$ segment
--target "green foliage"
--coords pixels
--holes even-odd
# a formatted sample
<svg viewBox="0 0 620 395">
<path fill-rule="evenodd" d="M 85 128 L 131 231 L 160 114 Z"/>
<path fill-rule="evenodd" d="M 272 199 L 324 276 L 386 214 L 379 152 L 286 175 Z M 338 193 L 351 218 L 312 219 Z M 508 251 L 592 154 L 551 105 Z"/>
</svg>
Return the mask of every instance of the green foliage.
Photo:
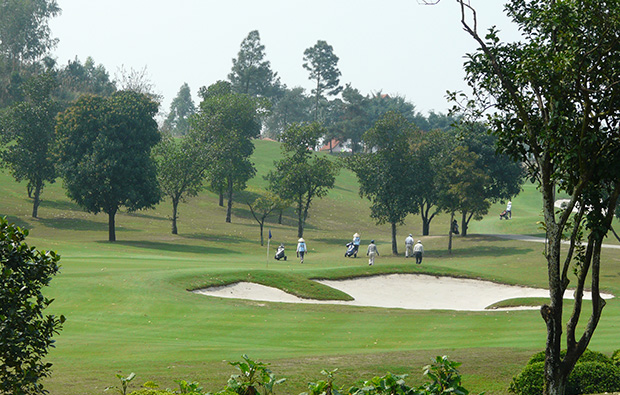
<svg viewBox="0 0 620 395">
<path fill-rule="evenodd" d="M 408 375 L 394 375 L 388 373 L 381 377 L 377 376 L 369 380 L 365 381 L 359 386 L 354 386 L 349 389 L 348 393 L 354 395 L 363 395 L 367 394 L 372 395 L 417 395 L 420 393 L 414 389 L 407 386 L 404 380 Z"/>
<path fill-rule="evenodd" d="M 153 156 L 157 169 L 157 179 L 162 193 L 172 201 L 173 210 L 171 218 L 172 224 L 172 234 L 178 234 L 177 224 L 179 203 L 184 202 L 190 197 L 194 197 L 202 190 L 208 164 L 207 157 L 207 152 L 201 144 L 196 133 L 190 133 L 178 141 L 169 135 L 163 135 L 161 140 L 153 149 Z"/>
<path fill-rule="evenodd" d="M 108 72 L 102 64 L 96 65 L 94 59 L 88 56 L 83 65 L 77 57 L 73 60 L 70 60 L 66 65 L 58 70 L 57 77 L 58 75 L 59 88 L 56 93 L 58 100 L 63 104 L 63 109 L 67 107 L 81 96 L 87 94 L 92 94 L 102 96 L 109 96 L 116 91 L 116 87 Z"/>
<path fill-rule="evenodd" d="M 247 37 L 243 40 L 237 57 L 233 59 L 233 65 L 228 77 L 235 92 L 254 96 L 271 97 L 278 93 L 279 89 L 279 79 L 276 74 L 271 69 L 270 62 L 265 59 L 265 48 L 260 41 L 260 35 L 257 29 L 249 32 Z"/>
<path fill-rule="evenodd" d="M 339 58 L 333 53 L 333 47 L 323 40 L 318 40 L 316 44 L 312 47 L 308 48 L 304 51 L 303 63 L 303 67 L 309 71 L 309 79 L 315 81 L 315 86 L 312 92 L 315 96 L 315 121 L 319 121 L 320 117 L 319 112 L 319 104 L 325 95 L 333 96 L 338 94 L 343 88 L 339 85 L 341 73 L 337 66 Z"/>
<path fill-rule="evenodd" d="M 84 96 L 59 116 L 57 125 L 59 166 L 70 198 L 91 213 L 106 212 L 109 217 L 109 241 L 115 241 L 114 218 L 119 208 L 124 206 L 130 211 L 153 207 L 161 199 L 156 177 L 156 168 L 151 155 L 151 148 L 159 142 L 160 138 L 154 118 L 158 105 L 145 95 L 129 91 L 118 91 L 108 98 L 93 96 Z"/>
<path fill-rule="evenodd" d="M 586 350 L 579 359 L 568 378 L 566 394 L 570 395 L 587 394 L 620 391 L 620 368 L 614 364 L 613 359 L 599 352 Z M 521 395 L 537 395 L 542 393 L 544 388 L 544 360 L 545 356 L 544 351 L 535 354 L 531 357 L 524 369 L 518 375 L 513 378 L 509 388 L 510 392 Z M 562 350 L 561 355 L 563 358 L 566 354 L 566 350 Z"/>
<path fill-rule="evenodd" d="M 431 394 L 435 395 L 440 394 L 444 394 L 467 395 L 469 391 L 461 385 L 461 376 L 458 370 L 461 363 L 449 360 L 447 356 L 437 356 L 434 362 L 424 368 L 424 375 L 431 379 L 431 382 L 426 384 L 421 387 L 423 394 Z"/>
<path fill-rule="evenodd" d="M 307 125 L 292 125 L 282 136 L 282 149 L 285 157 L 275 163 L 275 169 L 270 172 L 267 177 L 270 183 L 269 189 L 283 200 L 295 202 L 298 219 L 298 237 L 302 237 L 310 206 L 315 199 L 324 197 L 334 185 L 336 176 L 341 166 L 331 159 L 311 153 L 311 149 L 315 147 L 320 136 L 324 134 L 324 129 L 317 123 Z"/>
<path fill-rule="evenodd" d="M 172 100 L 169 113 L 163 125 L 164 130 L 169 131 L 172 135 L 179 136 L 184 136 L 189 132 L 190 126 L 190 117 L 197 111 L 191 96 L 191 92 L 188 84 L 184 83 L 179 90 L 176 97 Z"/>
<path fill-rule="evenodd" d="M 46 393 L 40 379 L 50 376 L 52 363 L 42 361 L 54 343 L 53 336 L 59 332 L 65 320 L 64 316 L 44 315 L 44 310 L 53 302 L 42 294 L 42 288 L 48 286 L 53 276 L 57 274 L 60 257 L 52 251 L 37 251 L 24 242 L 29 232 L 8 223 L 4 217 L 0 219 L 0 393 L 18 395 Z"/>
<path fill-rule="evenodd" d="M 127 395 L 128 393 L 128 387 L 130 383 L 136 376 L 137 375 L 133 372 L 126 377 L 125 377 L 121 374 L 116 373 L 116 377 L 120 380 L 120 386 L 110 386 L 105 389 L 105 391 L 111 390 L 115 390 L 117 392 L 122 395 Z"/>
<path fill-rule="evenodd" d="M 378 120 L 374 127 L 365 133 L 363 138 L 366 145 L 376 152 L 352 155 L 347 161 L 347 165 L 357 176 L 360 186 L 360 196 L 368 198 L 371 202 L 371 216 L 380 224 L 388 223 L 392 225 L 392 254 L 397 254 L 396 234 L 395 229 L 396 225 L 402 224 L 405 218 L 416 209 L 415 200 L 419 189 L 422 189 L 416 177 L 418 173 L 416 159 L 411 148 L 419 134 L 414 125 L 407 121 L 403 115 L 395 112 L 388 112 Z"/>
<path fill-rule="evenodd" d="M 514 377 L 509 387 L 510 392 L 520 395 L 539 395 L 543 393 L 544 387 L 544 362 L 534 362 L 528 364 L 518 375 Z"/>
<path fill-rule="evenodd" d="M 282 383 L 286 379 L 276 379 L 274 374 L 267 368 L 267 365 L 259 361 L 254 361 L 244 354 L 242 357 L 243 361 L 230 362 L 230 365 L 235 366 L 240 372 L 240 374 L 232 375 L 229 380 L 225 389 L 217 394 L 259 395 L 258 394 L 266 395 L 273 394 L 274 386 Z"/>
<path fill-rule="evenodd" d="M 614 351 L 611 358 L 613 363 L 617 366 L 620 366 L 620 349 Z"/>
<path fill-rule="evenodd" d="M 40 196 L 46 182 L 53 183 L 57 176 L 53 155 L 54 143 L 54 130 L 59 107 L 57 102 L 52 99 L 52 92 L 57 88 L 57 83 L 52 73 L 46 73 L 32 78 L 23 84 L 23 88 L 25 101 L 12 105 L 0 118 L 0 140 L 6 147 L 0 154 L 3 164 L 8 167 L 16 181 L 26 181 L 34 193 L 32 217 L 36 218 L 38 214 L 38 208 L 41 200 Z"/>
<path fill-rule="evenodd" d="M 308 391 L 301 394 L 302 395 L 341 395 L 341 391 L 334 384 L 334 380 L 337 369 L 333 370 L 334 371 L 322 370 L 320 373 L 327 377 L 327 379 L 317 381 L 316 383 L 312 382 L 308 384 Z"/>
</svg>

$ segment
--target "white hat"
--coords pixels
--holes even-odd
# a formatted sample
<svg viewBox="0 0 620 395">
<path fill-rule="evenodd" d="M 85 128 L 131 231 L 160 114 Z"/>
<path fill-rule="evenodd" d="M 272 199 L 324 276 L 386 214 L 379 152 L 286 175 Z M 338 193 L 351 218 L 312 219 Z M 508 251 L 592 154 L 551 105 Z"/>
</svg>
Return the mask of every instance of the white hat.
<svg viewBox="0 0 620 395">
<path fill-rule="evenodd" d="M 300 242 L 304 242 L 306 241 L 302 238 L 301 238 L 297 241 Z"/>
<path fill-rule="evenodd" d="M 356 233 L 352 236 L 354 237 L 358 237 L 361 236 L 357 233 Z"/>
<path fill-rule="evenodd" d="M 421 243 L 421 240 L 418 240 L 417 243 Z"/>
<path fill-rule="evenodd" d="M 412 234 L 409 234 L 410 237 L 412 237 Z"/>
</svg>

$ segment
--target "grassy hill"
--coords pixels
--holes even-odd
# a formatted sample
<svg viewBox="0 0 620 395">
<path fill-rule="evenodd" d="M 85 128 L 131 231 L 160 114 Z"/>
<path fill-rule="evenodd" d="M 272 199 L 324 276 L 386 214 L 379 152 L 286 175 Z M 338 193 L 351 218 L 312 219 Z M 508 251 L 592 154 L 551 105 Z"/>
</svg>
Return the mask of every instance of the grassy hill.
<svg viewBox="0 0 620 395">
<path fill-rule="evenodd" d="M 546 286 L 546 270 L 541 244 L 500 239 L 489 235 L 498 233 L 540 235 L 540 196 L 531 184 L 513 201 L 513 221 L 498 221 L 503 205 L 495 205 L 483 220 L 472 224 L 468 238 L 454 238 L 452 255 L 447 252 L 448 215 L 441 215 L 432 221 L 430 237 L 420 237 L 422 225 L 418 216 L 410 216 L 398 230 L 400 251 L 409 232 L 423 241 L 426 252 L 424 264 L 418 267 L 402 256 L 390 256 L 390 226 L 378 226 L 371 220 L 368 201 L 360 199 L 354 174 L 343 169 L 331 194 L 313 204 L 304 237 L 310 250 L 303 266 L 294 258 L 282 263 L 272 259 L 277 244 L 284 242 L 291 257 L 297 237 L 294 212 L 287 210 L 282 226 L 271 217 L 267 226 L 273 235 L 270 252 L 260 246 L 258 225 L 242 202 L 235 202 L 232 224 L 225 223 L 225 208 L 218 206 L 215 194 L 205 192 L 180 206 L 179 235 L 170 234 L 171 202 L 164 201 L 153 210 L 117 215 L 117 243 L 107 242 L 107 216 L 87 214 L 67 198 L 60 181 L 45 188 L 38 220 L 30 217 L 31 203 L 26 194 L 26 185 L 15 183 L 7 172 L 0 172 L 0 215 L 30 230 L 29 245 L 58 251 L 63 269 L 46 292 L 56 300 L 49 309 L 68 318 L 49 359 L 54 365 L 52 377 L 44 383 L 52 394 L 100 394 L 107 385 L 116 384 L 115 373 L 137 372 L 136 384 L 152 379 L 163 387 L 176 387 L 174 379 L 197 380 L 210 391 L 221 389 L 234 369 L 225 362 L 239 360 L 242 353 L 270 364 L 276 376 L 289 378 L 276 393 L 297 394 L 305 390 L 308 382 L 321 379 L 320 370 L 339 368 L 337 383 L 343 384 L 385 373 L 409 374 L 411 382 L 421 381 L 421 369 L 433 356 L 446 354 L 463 363 L 465 386 L 473 392 L 506 393 L 509 381 L 531 355 L 545 346 L 545 327 L 538 311 L 485 312 L 419 311 L 327 305 L 301 305 L 212 298 L 187 292 L 192 288 L 249 279 L 283 288 L 307 297 L 338 298 L 344 296 L 308 280 L 312 278 L 337 278 L 398 272 L 448 274 L 530 286 Z M 608 303 L 591 348 L 608 354 L 620 347 L 617 337 L 620 304 L 615 298 Z M 374 267 L 368 267 L 366 259 L 343 259 L 344 245 L 356 231 L 362 235 L 362 244 L 375 239 L 382 254 Z M 266 188 L 263 178 L 280 154 L 278 142 L 257 141 L 254 159 L 259 175 L 249 183 L 252 188 Z M 603 251 L 602 289 L 620 296 L 620 253 L 614 250 Z"/>
</svg>

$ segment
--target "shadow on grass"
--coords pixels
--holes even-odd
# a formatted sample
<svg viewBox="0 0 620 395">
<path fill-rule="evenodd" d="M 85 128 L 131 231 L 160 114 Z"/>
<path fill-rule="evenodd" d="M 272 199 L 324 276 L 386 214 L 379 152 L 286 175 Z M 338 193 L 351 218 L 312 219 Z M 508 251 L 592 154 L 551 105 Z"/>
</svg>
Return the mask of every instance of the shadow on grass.
<svg viewBox="0 0 620 395">
<path fill-rule="evenodd" d="M 92 231 L 99 231 L 108 232 L 108 225 L 106 221 L 106 223 L 83 219 L 75 218 L 40 218 L 39 221 L 46 226 L 56 229 L 63 230 Z M 122 228 L 123 231 L 127 230 L 126 228 Z"/>
<path fill-rule="evenodd" d="M 468 257 L 475 256 L 484 257 L 489 256 L 493 257 L 497 256 L 520 255 L 526 255 L 536 250 L 533 248 L 516 247 L 510 246 L 505 247 L 497 246 L 472 246 L 474 247 L 462 248 L 453 248 L 452 252 L 452 256 L 459 257 Z M 432 256 L 439 257 L 448 255 L 446 250 L 435 251 L 425 251 L 424 256 Z"/>
<path fill-rule="evenodd" d="M 141 218 L 155 220 L 165 221 L 169 221 L 171 220 L 166 217 L 158 216 L 144 213 L 140 212 L 126 212 L 124 214 L 130 217 Z"/>
<path fill-rule="evenodd" d="M 240 254 L 240 252 L 228 249 L 215 247 L 203 246 L 185 245 L 174 243 L 169 243 L 149 241 L 117 241 L 113 244 L 137 248 L 141 248 L 150 250 L 154 250 L 174 252 L 198 254 Z M 110 243 L 106 241 L 101 241 L 97 243 Z"/>
<path fill-rule="evenodd" d="M 71 201 L 65 200 L 42 200 L 39 208 L 44 208 L 55 209 L 65 211 L 78 211 L 82 212 L 84 211 L 80 206 L 75 203 Z"/>
<path fill-rule="evenodd" d="M 199 233 L 191 233 L 193 234 L 181 235 L 181 237 L 189 239 L 201 240 L 207 242 L 214 242 L 229 243 L 238 244 L 243 242 L 247 242 L 247 238 L 239 236 L 227 235 L 218 235 Z"/>
<path fill-rule="evenodd" d="M 338 246 L 342 246 L 343 250 L 346 250 L 346 244 L 352 241 L 352 238 L 348 239 L 336 239 L 320 238 L 313 239 L 313 242 L 314 241 L 331 245 Z M 361 245 L 360 248 L 361 250 Z"/>
</svg>

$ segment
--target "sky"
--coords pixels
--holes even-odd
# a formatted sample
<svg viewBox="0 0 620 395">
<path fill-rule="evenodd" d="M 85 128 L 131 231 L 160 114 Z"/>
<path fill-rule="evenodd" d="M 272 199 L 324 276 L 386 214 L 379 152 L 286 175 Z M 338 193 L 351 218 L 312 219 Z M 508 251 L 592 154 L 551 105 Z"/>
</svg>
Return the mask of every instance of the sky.
<svg viewBox="0 0 620 395">
<path fill-rule="evenodd" d="M 300 86 L 309 94 L 313 84 L 308 78 L 308 71 L 302 67 L 304 50 L 323 40 L 330 44 L 339 58 L 338 67 L 342 74 L 341 85 L 350 84 L 364 95 L 380 92 L 405 97 L 423 114 L 433 111 L 446 113 L 450 106 L 445 99 L 446 91 L 467 91 L 462 68 L 465 54 L 476 50 L 476 43 L 462 29 L 460 23 L 460 8 L 455 0 L 443 0 L 435 6 L 421 5 L 418 0 L 176 0 L 57 0 L 62 13 L 50 21 L 52 36 L 60 40 L 52 54 L 61 66 L 77 57 L 83 63 L 89 56 L 106 68 L 112 78 L 122 69 L 145 70 L 157 93 L 163 95 L 162 111 L 169 112 L 170 103 L 183 83 L 188 83 L 196 103 L 199 88 L 227 78 L 242 41 L 253 30 L 258 30 L 272 69 L 289 88 Z M 517 32 L 503 13 L 503 0 L 469 0 L 477 10 L 479 31 L 484 31 L 496 24 L 504 37 L 516 39 Z"/>
</svg>

